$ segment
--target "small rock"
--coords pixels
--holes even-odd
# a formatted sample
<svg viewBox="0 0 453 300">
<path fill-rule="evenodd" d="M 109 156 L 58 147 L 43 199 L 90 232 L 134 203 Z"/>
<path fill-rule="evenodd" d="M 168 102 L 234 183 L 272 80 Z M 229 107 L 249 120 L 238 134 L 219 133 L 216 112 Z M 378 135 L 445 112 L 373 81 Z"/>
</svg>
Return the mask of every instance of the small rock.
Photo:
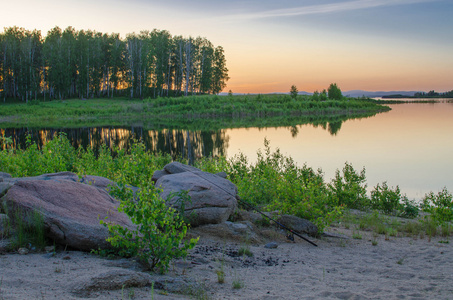
<svg viewBox="0 0 453 300">
<path fill-rule="evenodd" d="M 47 246 L 43 248 L 45 249 L 44 250 L 47 252 L 54 252 L 55 250 L 55 246 Z"/>
<path fill-rule="evenodd" d="M 29 250 L 26 248 L 20 248 L 19 247 L 18 252 L 20 255 L 25 255 L 29 253 Z"/>
<path fill-rule="evenodd" d="M 275 242 L 269 242 L 271 243 L 267 243 L 264 247 L 270 249 L 274 249 L 278 247 L 278 244 Z"/>
<path fill-rule="evenodd" d="M 42 256 L 45 258 L 50 258 L 55 256 L 57 254 L 54 252 L 50 252 L 45 254 Z"/>
</svg>

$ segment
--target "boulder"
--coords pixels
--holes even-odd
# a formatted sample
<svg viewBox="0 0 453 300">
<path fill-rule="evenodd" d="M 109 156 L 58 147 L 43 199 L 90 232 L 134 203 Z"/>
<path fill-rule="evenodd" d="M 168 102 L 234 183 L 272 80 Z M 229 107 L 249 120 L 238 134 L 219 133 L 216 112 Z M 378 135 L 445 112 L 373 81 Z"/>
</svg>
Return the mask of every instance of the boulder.
<svg viewBox="0 0 453 300">
<path fill-rule="evenodd" d="M 256 227 L 252 223 L 248 221 L 238 222 L 233 222 L 228 221 L 218 224 L 209 224 L 196 227 L 190 230 L 189 237 L 192 238 L 201 237 L 203 241 L 204 239 L 212 241 L 212 240 L 225 243 L 226 241 L 232 243 L 244 243 L 259 244 L 263 242 L 264 238 L 260 234 L 261 232 L 256 230 Z"/>
<path fill-rule="evenodd" d="M 10 228 L 9 227 L 9 219 L 7 215 L 5 214 L 0 213 L 0 239 L 2 239 L 7 236 L 9 235 Z"/>
<path fill-rule="evenodd" d="M 115 290 L 149 286 L 152 284 L 152 277 L 150 274 L 126 269 L 116 269 L 107 271 L 107 272 L 95 275 L 87 280 L 82 277 L 83 281 L 75 282 L 71 292 L 80 297 L 87 298 L 91 297 L 91 292 L 104 291 L 110 291 Z"/>
<path fill-rule="evenodd" d="M 154 172 L 152 177 L 152 181 L 155 183 L 157 180 L 166 175 L 167 175 L 171 174 L 169 173 L 164 170 L 158 170 Z"/>
<path fill-rule="evenodd" d="M 4 172 L 0 172 L 0 181 L 1 183 L 4 179 L 8 178 L 11 178 L 11 175 L 9 174 Z"/>
<path fill-rule="evenodd" d="M 15 216 L 20 215 L 24 218 L 34 211 L 41 213 L 44 219 L 44 224 L 48 238 L 53 239 L 56 243 L 69 246 L 76 249 L 88 251 L 92 249 L 109 248 L 109 243 L 105 241 L 108 236 L 108 229 L 98 222 L 108 216 L 108 221 L 130 228 L 134 227 L 126 214 L 117 212 L 118 201 L 111 197 L 104 189 L 78 182 L 72 174 L 61 174 L 57 176 L 46 174 L 33 179 L 29 178 L 18 180 L 11 186 L 2 199 L 8 212 L 17 211 L 21 214 L 10 214 L 13 224 Z"/>
<path fill-rule="evenodd" d="M 116 186 L 117 184 L 111 180 L 104 177 L 90 175 L 86 175 L 81 178 L 80 182 L 86 184 L 101 188 L 107 191 L 109 191 L 109 187 L 112 186 Z"/>
<path fill-rule="evenodd" d="M 8 190 L 9 189 L 14 185 L 14 183 L 9 181 L 0 181 L 0 197 L 2 197 Z"/>
<path fill-rule="evenodd" d="M 195 168 L 178 163 L 171 163 L 163 168 L 169 174 L 162 176 L 157 180 L 155 186 L 162 189 L 161 194 L 162 198 L 167 200 L 167 205 L 180 209 L 182 208 L 181 198 L 177 196 L 170 197 L 171 194 L 179 193 L 183 191 L 187 191 L 191 201 L 184 203 L 184 214 L 189 219 L 191 226 L 196 226 L 206 224 L 216 224 L 225 222 L 234 211 L 237 206 L 237 187 L 228 180 L 217 175 L 201 171 Z"/>
<path fill-rule="evenodd" d="M 58 181 L 63 180 L 77 182 L 79 181 L 79 178 L 77 174 L 70 172 L 59 172 L 57 173 L 53 173 L 43 174 L 38 176 L 32 177 L 12 178 L 11 177 L 11 181 L 18 182 L 16 181 L 33 180 L 49 180 Z"/>
<path fill-rule="evenodd" d="M 192 166 L 186 165 L 179 162 L 173 162 L 164 166 L 164 170 L 168 173 L 171 174 L 175 174 L 179 173 L 197 171 L 201 171 L 201 170 Z"/>
<path fill-rule="evenodd" d="M 277 218 L 277 222 L 278 222 L 287 227 L 300 234 L 304 234 L 303 233 L 307 234 L 311 236 L 316 236 L 318 233 L 318 229 L 316 225 L 309 221 L 292 215 L 282 215 Z"/>
</svg>

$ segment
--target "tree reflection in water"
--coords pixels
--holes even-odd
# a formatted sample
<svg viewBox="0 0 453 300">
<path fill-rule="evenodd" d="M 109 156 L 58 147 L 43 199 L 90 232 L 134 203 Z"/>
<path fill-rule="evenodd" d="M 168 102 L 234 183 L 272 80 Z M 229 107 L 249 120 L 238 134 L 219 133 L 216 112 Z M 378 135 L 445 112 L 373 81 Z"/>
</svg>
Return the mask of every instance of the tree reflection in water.
<svg viewBox="0 0 453 300">
<path fill-rule="evenodd" d="M 11 129 L 6 129 L 2 130 L 3 135 L 12 139 L 12 144 L 9 146 L 14 149 L 26 147 L 26 136 L 30 135 L 31 141 L 36 143 L 40 148 L 55 136 L 56 133 L 62 132 L 66 134 L 72 145 L 76 148 L 83 147 L 84 149 L 91 148 L 97 153 L 102 145 L 112 149 L 114 145 L 120 149 L 128 149 L 134 141 L 138 140 L 143 142 L 147 150 L 156 153 L 160 152 L 169 154 L 174 158 L 185 158 L 192 162 L 197 158 L 209 156 L 222 156 L 226 154 L 226 150 L 228 146 L 229 137 L 225 134 L 225 130 L 200 131 L 178 130 L 174 129 L 154 130 L 146 130 L 141 127 L 118 128 L 112 127 L 94 127 L 90 128 L 80 128 L 70 129 L 62 128 L 40 129 L 27 128 Z M 3 149 L 6 145 L 1 145 Z"/>
</svg>

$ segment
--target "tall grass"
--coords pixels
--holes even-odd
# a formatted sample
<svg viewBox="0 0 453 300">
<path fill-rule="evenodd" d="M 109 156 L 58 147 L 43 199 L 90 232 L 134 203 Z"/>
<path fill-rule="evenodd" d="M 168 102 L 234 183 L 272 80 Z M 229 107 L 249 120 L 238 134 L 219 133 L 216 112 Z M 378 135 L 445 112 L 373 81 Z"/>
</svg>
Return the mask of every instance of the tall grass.
<svg viewBox="0 0 453 300">
<path fill-rule="evenodd" d="M 2 104 L 0 112 L 0 123 L 9 123 L 15 126 L 38 126 L 38 124 L 54 124 L 73 123 L 77 121 L 96 122 L 107 117 L 110 121 L 121 120 L 140 117 L 144 119 L 167 120 L 171 117 L 174 122 L 189 119 L 212 118 L 228 118 L 294 116 L 327 115 L 349 115 L 353 113 L 375 113 L 390 110 L 387 106 L 382 106 L 373 101 L 348 98 L 341 100 L 315 101 L 307 96 L 299 96 L 295 99 L 287 95 L 274 95 L 234 96 L 222 97 L 215 95 L 207 96 L 194 96 L 175 98 L 163 98 L 139 100 L 128 100 L 123 98 L 113 99 L 93 99 L 85 100 L 73 99 L 60 101 L 39 102 L 34 105 L 21 103 L 15 104 Z"/>
</svg>

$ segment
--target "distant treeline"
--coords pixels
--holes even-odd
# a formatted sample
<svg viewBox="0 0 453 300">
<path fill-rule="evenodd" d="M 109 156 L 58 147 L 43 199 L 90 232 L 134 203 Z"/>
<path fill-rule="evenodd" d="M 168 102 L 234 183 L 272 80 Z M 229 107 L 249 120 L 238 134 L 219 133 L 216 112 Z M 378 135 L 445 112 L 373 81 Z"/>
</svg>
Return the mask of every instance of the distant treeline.
<svg viewBox="0 0 453 300">
<path fill-rule="evenodd" d="M 382 98 L 453 98 L 453 90 L 447 92 L 441 93 L 436 92 L 433 90 L 432 90 L 427 93 L 423 92 L 418 92 L 413 95 L 415 96 L 409 96 L 398 94 L 392 95 L 382 96 Z"/>
<path fill-rule="evenodd" d="M 166 30 L 142 31 L 138 34 L 128 34 L 124 40 L 117 33 L 107 34 L 89 30 L 78 31 L 71 27 L 67 27 L 64 31 L 58 27 L 51 29 L 44 38 L 39 30 L 31 31 L 16 27 L 9 27 L 0 34 L 0 97 L 20 99 L 26 101 L 33 99 L 51 99 L 109 97 L 120 94 L 133 98 L 188 95 L 197 93 L 204 94 L 217 94 L 226 86 L 226 82 L 229 78 L 224 51 L 221 46 L 214 47 L 212 43 L 205 38 L 185 38 L 181 36 L 173 36 Z"/>
</svg>

